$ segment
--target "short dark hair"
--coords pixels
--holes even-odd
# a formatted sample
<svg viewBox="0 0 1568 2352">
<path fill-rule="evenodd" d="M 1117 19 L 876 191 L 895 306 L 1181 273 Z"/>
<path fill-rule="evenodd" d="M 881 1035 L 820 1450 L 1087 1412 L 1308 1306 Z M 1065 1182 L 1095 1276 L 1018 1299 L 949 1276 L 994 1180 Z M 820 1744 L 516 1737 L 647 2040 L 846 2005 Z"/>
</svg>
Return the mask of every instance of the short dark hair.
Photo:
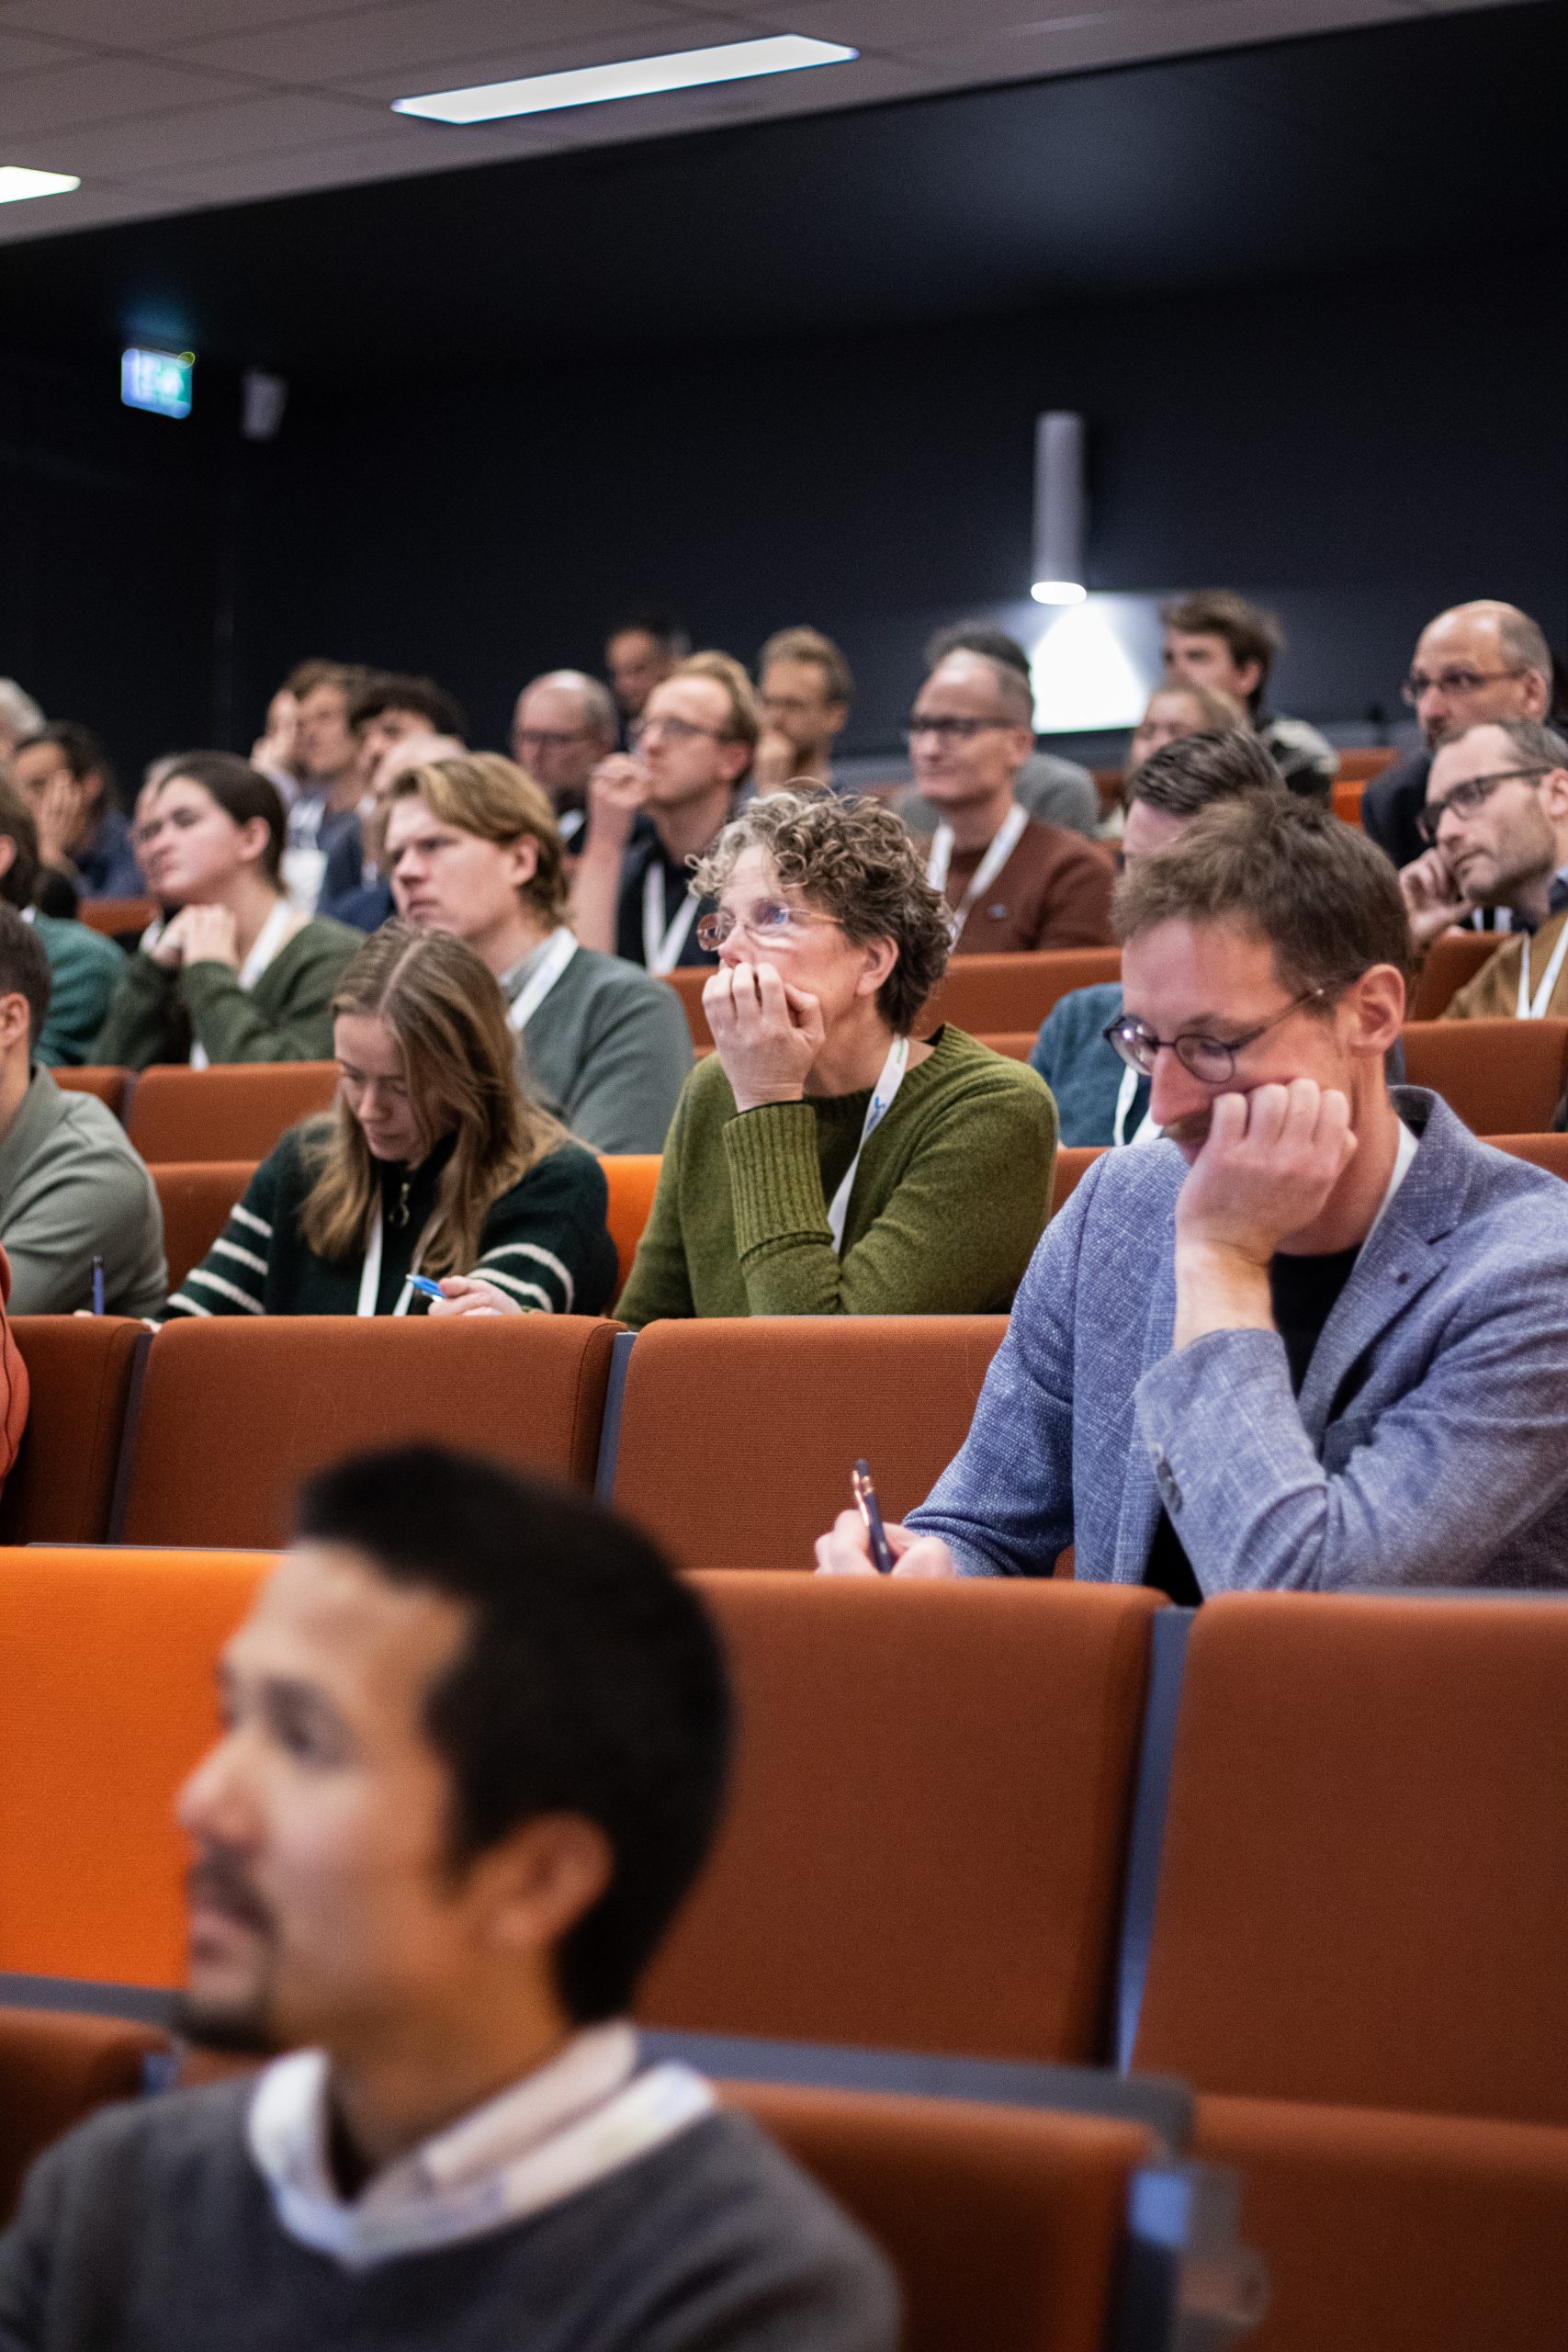
<svg viewBox="0 0 1568 2352">
<path fill-rule="evenodd" d="M 649 635 L 666 657 L 674 660 L 684 659 L 692 650 L 691 632 L 686 625 L 667 609 L 660 607 L 643 607 L 624 615 L 606 631 L 606 644 L 621 634 L 635 632 Z"/>
<path fill-rule="evenodd" d="M 789 627 L 773 633 L 761 648 L 756 664 L 759 687 L 767 666 L 775 661 L 792 661 L 815 664 L 821 673 L 827 700 L 847 706 L 853 700 L 853 679 L 842 650 L 824 633 L 807 625 Z"/>
<path fill-rule="evenodd" d="M 424 1731 L 452 1771 L 451 1854 L 455 1865 L 485 1852 L 531 1818 L 547 1813 L 575 1814 L 596 1824 L 613 1849 L 614 1874 L 604 1894 L 567 1932 L 554 1958 L 559 1995 L 571 2018 L 582 2025 L 622 2014 L 710 1846 L 722 1811 L 731 1740 L 731 1709 L 723 1651 L 704 1608 L 647 1537 L 584 1496 L 434 1445 L 419 1445 L 355 1457 L 310 1479 L 295 1514 L 299 1537 L 355 1548 L 391 1584 L 427 1588 L 468 1607 L 472 1619 L 463 1648 L 425 1693 Z"/>
<path fill-rule="evenodd" d="M 1412 962 L 1408 923 L 1394 866 L 1365 834 L 1323 807 L 1285 792 L 1260 789 L 1205 809 L 1169 848 L 1130 865 L 1118 883 L 1112 909 L 1115 936 L 1121 945 L 1167 922 L 1230 922 L 1259 933 L 1270 942 L 1281 984 L 1294 996 L 1320 988 L 1337 995 L 1374 965 L 1388 964 L 1407 975 Z"/>
<path fill-rule="evenodd" d="M 408 710 L 423 717 L 432 732 L 466 741 L 468 731 L 468 718 L 457 700 L 429 677 L 379 672 L 350 700 L 346 722 L 355 732 L 388 710 Z"/>
<path fill-rule="evenodd" d="M 268 880 L 278 884 L 287 833 L 287 820 L 281 797 L 269 779 L 236 754 L 214 751 L 197 751 L 172 756 L 156 789 L 159 793 L 171 783 L 184 778 L 204 788 L 239 827 L 259 817 L 268 825 L 269 843 L 262 863 Z"/>
<path fill-rule="evenodd" d="M 104 807 L 115 799 L 116 777 L 103 742 L 92 729 L 77 721 L 61 720 L 50 722 L 21 740 L 15 748 L 17 752 L 43 744 L 52 744 L 62 752 L 73 781 L 82 782 L 89 774 L 96 774 L 102 779 L 98 805 Z"/>
<path fill-rule="evenodd" d="M 1239 664 L 1256 661 L 1260 666 L 1259 681 L 1247 700 L 1256 710 L 1273 662 L 1285 649 L 1286 641 L 1277 616 L 1228 590 L 1208 590 L 1189 594 L 1163 607 L 1162 619 L 1166 627 L 1187 634 L 1217 635 L 1224 640 L 1233 661 Z"/>
<path fill-rule="evenodd" d="M 16 787 L 0 775 L 0 837 L 9 837 L 16 850 L 11 864 L 0 880 L 0 899 L 19 909 L 33 904 L 40 864 L 36 822 L 30 808 Z"/>
<path fill-rule="evenodd" d="M 1504 733 L 1515 749 L 1528 763 L 1552 769 L 1568 767 L 1568 741 L 1559 729 L 1536 719 L 1519 718 L 1479 719 L 1447 729 L 1440 738 L 1438 749 L 1462 741 L 1467 735 L 1484 728 L 1493 728 Z"/>
<path fill-rule="evenodd" d="M 1126 806 L 1140 801 L 1174 816 L 1188 818 L 1216 803 L 1260 791 L 1285 791 L 1282 775 L 1260 739 L 1249 729 L 1234 728 L 1202 730 L 1161 746 L 1130 773 L 1122 793 Z"/>
<path fill-rule="evenodd" d="M 280 691 L 291 694 L 299 701 L 323 684 L 338 688 L 350 702 L 370 681 L 375 673 L 364 665 L 344 663 L 315 657 L 299 662 L 283 682 Z"/>
<path fill-rule="evenodd" d="M 1032 679 L 1030 659 L 1022 646 L 1005 631 L 981 623 L 965 623 L 942 628 L 931 636 L 924 650 L 924 667 L 928 673 L 953 652 L 969 652 L 1017 672 L 1031 685 Z"/>
<path fill-rule="evenodd" d="M 15 906 L 0 901 L 0 996 L 20 994 L 28 1005 L 30 1043 L 35 1048 L 46 1023 L 51 993 L 51 972 L 46 952 L 33 927 L 25 922 Z"/>
</svg>

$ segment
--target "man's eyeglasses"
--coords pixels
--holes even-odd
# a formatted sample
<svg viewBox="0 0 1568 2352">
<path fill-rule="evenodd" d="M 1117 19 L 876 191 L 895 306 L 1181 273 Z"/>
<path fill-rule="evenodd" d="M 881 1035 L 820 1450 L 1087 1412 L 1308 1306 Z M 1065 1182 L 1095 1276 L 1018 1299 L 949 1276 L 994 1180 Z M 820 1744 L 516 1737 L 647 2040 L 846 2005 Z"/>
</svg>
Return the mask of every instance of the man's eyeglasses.
<svg viewBox="0 0 1568 2352">
<path fill-rule="evenodd" d="M 573 730 L 519 729 L 513 739 L 514 748 L 520 752 L 546 752 L 566 749 L 571 745 L 590 739 L 590 731 L 584 728 Z"/>
<path fill-rule="evenodd" d="M 755 902 L 745 914 L 738 914 L 733 909 L 722 908 L 700 917 L 694 929 L 698 944 L 707 953 L 716 953 L 738 927 L 759 946 L 779 946 L 796 942 L 811 925 L 832 922 L 832 919 L 794 908 L 781 901 L 765 899 Z"/>
<path fill-rule="evenodd" d="M 1461 697 L 1473 695 L 1482 685 L 1531 674 L 1527 668 L 1517 667 L 1483 673 L 1469 667 L 1457 666 L 1431 675 L 1414 669 L 1402 684 L 1402 696 L 1407 705 L 1415 707 L 1424 695 L 1434 691 Z"/>
<path fill-rule="evenodd" d="M 1551 772 L 1549 768 L 1539 765 L 1487 774 L 1459 784 L 1439 800 L 1427 804 L 1416 816 L 1416 830 L 1425 841 L 1435 845 L 1443 816 L 1450 812 L 1461 818 L 1477 811 L 1497 788 L 1509 780 L 1537 779 Z"/>
<path fill-rule="evenodd" d="M 1235 1076 L 1237 1057 L 1246 1048 L 1303 1008 L 1328 995 L 1328 989 L 1320 986 L 1303 994 L 1272 1018 L 1240 1037 L 1224 1041 L 1200 1032 L 1185 1032 L 1171 1039 L 1163 1039 L 1143 1020 L 1124 1014 L 1101 1033 L 1127 1065 L 1145 1078 L 1153 1075 L 1158 1052 L 1169 1048 L 1190 1075 L 1205 1085 L 1226 1086 Z"/>
<path fill-rule="evenodd" d="M 911 718 L 902 733 L 906 744 L 911 747 L 921 737 L 934 738 L 942 746 L 971 743 L 983 729 L 1010 729 L 1019 723 L 1014 720 L 1001 718 L 939 717 L 922 718 L 917 715 Z"/>
<path fill-rule="evenodd" d="M 705 737 L 720 742 L 737 740 L 728 731 L 705 727 L 671 716 L 660 716 L 637 721 L 628 730 L 628 739 L 634 749 L 660 733 L 675 744 Z"/>
</svg>

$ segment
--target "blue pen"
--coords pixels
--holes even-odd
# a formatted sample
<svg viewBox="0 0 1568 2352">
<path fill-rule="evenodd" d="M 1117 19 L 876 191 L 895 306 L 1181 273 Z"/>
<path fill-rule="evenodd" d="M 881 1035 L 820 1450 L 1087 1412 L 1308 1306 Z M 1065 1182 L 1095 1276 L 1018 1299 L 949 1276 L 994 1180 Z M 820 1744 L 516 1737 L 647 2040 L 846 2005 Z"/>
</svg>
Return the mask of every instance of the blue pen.
<svg viewBox="0 0 1568 2352">
<path fill-rule="evenodd" d="M 91 1285 L 92 1311 L 95 1316 L 102 1316 L 105 1311 L 105 1289 L 104 1262 L 101 1255 L 95 1255 L 91 1261 Z"/>
<path fill-rule="evenodd" d="M 867 1464 L 863 1459 L 855 1464 L 852 1476 L 852 1488 L 865 1531 L 874 1565 L 880 1574 L 891 1574 L 895 1565 L 887 1539 L 878 1500 Z"/>
<path fill-rule="evenodd" d="M 415 1292 L 434 1300 L 439 1300 L 445 1296 L 438 1282 L 419 1274 L 410 1274 L 407 1279 L 410 1287 Z"/>
</svg>

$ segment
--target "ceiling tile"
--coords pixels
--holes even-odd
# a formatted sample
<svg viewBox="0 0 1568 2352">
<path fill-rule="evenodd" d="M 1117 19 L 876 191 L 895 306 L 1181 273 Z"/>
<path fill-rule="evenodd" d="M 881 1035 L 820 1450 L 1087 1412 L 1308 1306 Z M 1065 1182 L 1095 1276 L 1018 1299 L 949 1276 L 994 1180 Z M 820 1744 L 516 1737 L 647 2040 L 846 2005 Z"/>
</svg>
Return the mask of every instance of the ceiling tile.
<svg viewBox="0 0 1568 2352">
<path fill-rule="evenodd" d="M 9 76 L 0 85 L 0 135 L 13 143 L 17 138 L 73 125 L 115 121 L 183 105 L 200 106 L 230 93 L 246 95 L 246 85 L 150 60 L 115 60 L 96 58 L 66 67 Z"/>
<path fill-rule="evenodd" d="M 7 27 L 0 27 L 0 75 L 20 74 L 80 62 L 78 52 L 26 32 L 14 32 Z"/>
<path fill-rule="evenodd" d="M 410 67 L 385 71 L 378 61 L 368 62 L 365 72 L 341 77 L 334 86 L 389 100 L 418 91 L 434 91 L 513 78 L 526 73 L 563 71 L 624 58 L 709 47 L 756 38 L 756 28 L 731 16 L 695 19 L 685 12 L 626 29 L 623 34 L 570 32 L 558 40 L 531 46 L 525 55 L 515 48 L 478 53 L 446 50 L 440 58 L 427 60 L 414 77 Z M 776 77 L 798 85 L 810 75 Z"/>
<path fill-rule="evenodd" d="M 206 35 L 251 30 L 273 24 L 350 13 L 373 14 L 373 6 L 353 0 L 9 0 L 3 11 L 6 22 L 58 37 L 117 50 L 158 50 Z"/>
<path fill-rule="evenodd" d="M 1164 0 L 1156 11 L 1145 4 L 1023 22 L 931 43 L 899 43 L 899 52 L 939 71 L 945 86 L 970 81 L 1025 79 L 1199 51 L 1224 48 L 1247 41 L 1257 19 L 1257 0 Z M 1418 13 L 1418 0 L 1270 0 L 1271 38 L 1397 20 Z"/>
<path fill-rule="evenodd" d="M 54 136 L 51 150 L 62 159 L 59 168 L 80 173 L 84 178 L 141 171 L 165 177 L 187 164 L 222 157 L 318 147 L 333 137 L 359 138 L 378 126 L 375 113 L 311 95 L 276 94 L 163 115 L 152 119 L 89 127 Z"/>
<path fill-rule="evenodd" d="M 530 0 L 523 12 L 515 0 L 407 0 L 351 15 L 190 42 L 178 54 L 231 70 L 302 81 L 339 81 L 398 71 L 433 60 L 471 58 L 504 52 L 513 59 L 512 73 L 526 73 L 536 53 L 558 40 L 606 37 L 667 23 L 673 12 L 659 0 Z"/>
</svg>

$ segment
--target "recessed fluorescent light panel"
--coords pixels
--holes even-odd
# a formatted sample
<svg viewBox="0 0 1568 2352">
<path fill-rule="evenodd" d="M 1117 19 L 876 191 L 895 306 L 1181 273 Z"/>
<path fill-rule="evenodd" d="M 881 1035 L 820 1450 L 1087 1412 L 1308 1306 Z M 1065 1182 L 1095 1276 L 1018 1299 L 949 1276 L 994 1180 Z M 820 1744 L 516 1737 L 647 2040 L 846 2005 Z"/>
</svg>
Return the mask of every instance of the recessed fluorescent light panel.
<svg viewBox="0 0 1568 2352">
<path fill-rule="evenodd" d="M 82 184 L 77 176 L 15 166 L 0 166 L 0 203 L 17 201 L 56 194 L 76 191 Z"/>
<path fill-rule="evenodd" d="M 464 125 L 851 62 L 859 56 L 855 49 L 801 36 L 784 35 L 654 56 L 398 99 L 391 110 L 425 119 Z"/>
</svg>

